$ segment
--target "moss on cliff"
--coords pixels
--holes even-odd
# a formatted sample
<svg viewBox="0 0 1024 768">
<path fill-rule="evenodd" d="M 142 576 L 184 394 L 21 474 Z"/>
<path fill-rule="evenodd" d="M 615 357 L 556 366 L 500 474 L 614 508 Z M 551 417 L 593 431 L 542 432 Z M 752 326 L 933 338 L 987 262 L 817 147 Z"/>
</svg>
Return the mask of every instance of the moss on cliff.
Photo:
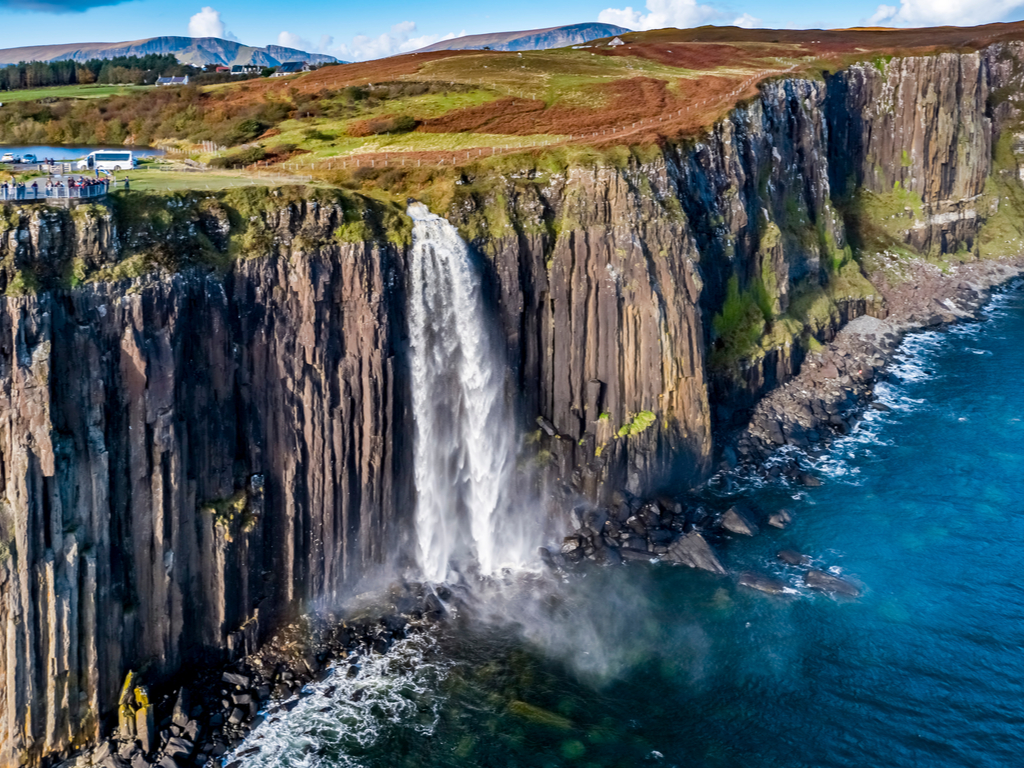
<svg viewBox="0 0 1024 768">
<path fill-rule="evenodd" d="M 711 358 L 712 366 L 725 368 L 734 366 L 740 361 L 755 356 L 760 347 L 760 341 L 772 316 L 772 300 L 760 279 L 745 289 L 740 288 L 738 275 L 734 275 L 728 279 L 726 297 L 720 312 L 713 317 L 713 326 L 716 338 Z"/>
<path fill-rule="evenodd" d="M 212 516 L 215 524 L 223 533 L 226 540 L 231 542 L 238 533 L 246 534 L 254 530 L 258 521 L 258 517 L 252 510 L 247 492 L 243 489 L 236 492 L 228 498 L 209 501 L 202 505 L 203 511 Z"/>
<path fill-rule="evenodd" d="M 46 241 L 57 243 L 57 259 L 10 246 L 0 266 L 0 288 L 6 295 L 21 296 L 43 290 L 75 287 L 87 282 L 106 282 L 137 278 L 151 272 L 172 272 L 198 267 L 225 273 L 237 259 L 260 257 L 279 251 L 311 251 L 343 243 L 370 241 L 402 248 L 411 242 L 411 224 L 399 202 L 341 190 L 297 186 L 275 188 L 247 187 L 218 192 L 179 192 L 164 194 L 122 191 L 109 196 L 109 206 L 83 205 L 68 210 L 34 206 L 23 209 L 0 208 L 0 234 L 23 241 L 27 224 L 50 230 Z"/>
<path fill-rule="evenodd" d="M 990 211 L 980 230 L 976 242 L 976 248 L 980 258 L 996 258 L 1024 253 L 1024 184 L 1020 176 L 1020 168 L 1024 167 L 1024 155 L 1019 157 L 1014 153 L 1015 131 L 1005 130 L 993 149 L 993 172 L 987 181 L 983 200 Z"/>
</svg>

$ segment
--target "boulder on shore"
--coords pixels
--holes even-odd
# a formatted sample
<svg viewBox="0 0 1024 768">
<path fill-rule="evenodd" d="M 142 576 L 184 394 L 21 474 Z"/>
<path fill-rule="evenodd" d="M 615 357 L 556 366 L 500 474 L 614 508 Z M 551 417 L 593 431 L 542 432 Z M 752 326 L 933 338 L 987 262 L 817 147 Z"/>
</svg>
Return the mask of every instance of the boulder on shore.
<svg viewBox="0 0 1024 768">
<path fill-rule="evenodd" d="M 770 594 L 781 594 L 785 592 L 787 588 L 786 583 L 779 579 L 762 574 L 750 571 L 746 571 L 740 575 L 738 582 L 740 585 L 755 589 Z"/>
<path fill-rule="evenodd" d="M 860 596 L 860 589 L 850 582 L 817 569 L 806 572 L 804 579 L 805 584 L 810 588 L 822 591 L 854 597 Z"/>
<path fill-rule="evenodd" d="M 750 536 L 754 536 L 759 532 L 759 528 L 753 519 L 753 515 L 750 510 L 739 505 L 733 505 L 723 516 L 720 523 L 722 528 L 736 534 Z"/>
<path fill-rule="evenodd" d="M 795 550 L 789 549 L 782 549 L 777 554 L 777 558 L 790 565 L 796 566 L 805 565 L 809 565 L 811 561 L 809 557 Z"/>
<path fill-rule="evenodd" d="M 684 565 L 704 570 L 724 576 L 727 572 L 704 537 L 698 531 L 692 531 L 680 538 L 669 547 L 663 558 L 667 562 Z"/>
</svg>

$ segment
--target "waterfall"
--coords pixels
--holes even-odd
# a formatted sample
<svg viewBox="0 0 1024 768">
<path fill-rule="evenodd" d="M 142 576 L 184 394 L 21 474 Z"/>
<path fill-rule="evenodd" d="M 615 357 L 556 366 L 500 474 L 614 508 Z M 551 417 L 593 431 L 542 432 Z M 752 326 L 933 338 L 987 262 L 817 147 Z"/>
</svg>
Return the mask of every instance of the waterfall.
<svg viewBox="0 0 1024 768">
<path fill-rule="evenodd" d="M 409 316 L 415 437 L 416 526 L 419 564 L 425 579 L 443 582 L 452 567 L 474 566 L 487 576 L 507 567 L 521 567 L 531 561 L 539 530 L 527 531 L 526 518 L 512 503 L 516 449 L 516 427 L 506 395 L 506 364 L 496 327 L 486 312 L 479 271 L 465 242 L 448 221 L 430 213 L 424 204 L 412 202 L 407 210 L 414 223 L 409 288 Z"/>
</svg>

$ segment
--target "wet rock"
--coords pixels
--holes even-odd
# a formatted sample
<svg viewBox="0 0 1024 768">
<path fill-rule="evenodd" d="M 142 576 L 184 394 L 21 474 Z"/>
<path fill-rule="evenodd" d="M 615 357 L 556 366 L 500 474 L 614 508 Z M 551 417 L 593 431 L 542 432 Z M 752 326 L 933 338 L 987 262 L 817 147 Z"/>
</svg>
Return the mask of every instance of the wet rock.
<svg viewBox="0 0 1024 768">
<path fill-rule="evenodd" d="M 193 742 L 181 737 L 173 737 L 167 743 L 164 749 L 165 754 L 169 755 L 176 758 L 180 757 L 187 758 L 192 752 L 194 748 Z"/>
<path fill-rule="evenodd" d="M 583 546 L 583 542 L 582 537 L 575 535 L 564 537 L 561 549 L 561 554 L 566 555 L 573 554 Z"/>
<path fill-rule="evenodd" d="M 670 546 L 663 558 L 666 562 L 689 566 L 721 575 L 725 575 L 726 571 L 710 546 L 699 532 L 694 531 L 683 536 Z"/>
<path fill-rule="evenodd" d="M 768 524 L 776 528 L 783 529 L 792 522 L 792 515 L 790 511 L 786 509 L 781 509 L 769 515 Z"/>
<path fill-rule="evenodd" d="M 618 551 L 622 560 L 637 561 L 650 561 L 655 559 L 655 555 L 645 549 L 630 547 L 621 547 Z"/>
<path fill-rule="evenodd" d="M 832 575 L 817 569 L 806 572 L 804 579 L 805 583 L 809 588 L 827 592 L 840 594 L 852 597 L 858 597 L 860 594 L 860 589 L 850 582 L 846 580 Z"/>
<path fill-rule="evenodd" d="M 153 752 L 156 746 L 157 735 L 156 728 L 154 721 L 153 705 L 147 705 L 138 709 L 135 714 L 136 730 L 137 738 L 143 751 L 148 754 Z"/>
<path fill-rule="evenodd" d="M 738 584 L 770 594 L 782 594 L 787 590 L 787 586 L 785 582 L 779 579 L 755 572 L 751 571 L 746 571 L 739 576 L 738 580 Z"/>
<path fill-rule="evenodd" d="M 759 529 L 757 525 L 754 521 L 752 512 L 748 508 L 738 505 L 734 505 L 723 515 L 720 523 L 720 527 L 733 533 L 741 535 L 752 536 L 757 535 Z"/>
<path fill-rule="evenodd" d="M 107 757 L 112 754 L 112 744 L 109 740 L 105 740 L 92 750 L 91 760 L 95 763 L 100 763 Z"/>
<path fill-rule="evenodd" d="M 228 722 L 234 725 L 240 724 L 245 718 L 245 714 L 241 708 L 236 707 L 232 711 L 228 719 Z"/>
<path fill-rule="evenodd" d="M 251 680 L 248 676 L 238 673 L 226 671 L 222 674 L 221 678 L 224 682 L 244 688 L 248 688 L 250 686 Z"/>
<path fill-rule="evenodd" d="M 131 768 L 149 768 L 150 764 L 143 753 L 140 751 L 136 751 L 133 755 L 130 762 Z"/>
<path fill-rule="evenodd" d="M 670 542 L 675 538 L 675 534 L 673 531 L 666 529 L 656 529 L 649 531 L 649 537 L 652 543 L 657 544 L 666 544 Z"/>
<path fill-rule="evenodd" d="M 179 691 L 172 711 L 171 719 L 174 724 L 180 727 L 185 727 L 188 723 L 190 719 L 190 713 L 191 707 L 189 690 L 183 686 Z"/>
<path fill-rule="evenodd" d="M 782 549 L 777 554 L 778 559 L 790 565 L 798 566 L 809 565 L 811 561 L 809 557 L 795 550 L 789 549 Z"/>
<path fill-rule="evenodd" d="M 798 472 L 796 479 L 802 485 L 808 487 L 819 487 L 822 485 L 822 481 L 818 478 L 806 472 Z"/>
</svg>

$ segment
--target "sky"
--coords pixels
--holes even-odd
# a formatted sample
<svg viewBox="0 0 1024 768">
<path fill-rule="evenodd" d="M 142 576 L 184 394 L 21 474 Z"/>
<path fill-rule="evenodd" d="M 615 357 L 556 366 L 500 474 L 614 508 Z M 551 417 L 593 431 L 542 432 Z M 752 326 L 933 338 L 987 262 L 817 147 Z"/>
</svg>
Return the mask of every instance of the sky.
<svg viewBox="0 0 1024 768">
<path fill-rule="evenodd" d="M 365 60 L 413 50 L 439 40 L 462 35 L 539 28 L 599 20 L 637 30 L 709 24 L 780 28 L 833 28 L 868 24 L 889 26 L 970 25 L 1024 19 L 1024 0 L 890 0 L 880 5 L 877 0 L 848 0 L 838 3 L 815 0 L 634 0 L 634 5 L 608 0 L 517 0 L 513 2 L 481 4 L 478 0 L 379 0 L 372 2 L 345 0 L 201 0 L 192 4 L 191 0 L 0 0 L 0 48 L 73 42 L 117 42 L 167 35 L 211 36 L 237 40 L 250 45 L 280 44 L 307 51 L 327 53 L 343 60 Z"/>
</svg>

